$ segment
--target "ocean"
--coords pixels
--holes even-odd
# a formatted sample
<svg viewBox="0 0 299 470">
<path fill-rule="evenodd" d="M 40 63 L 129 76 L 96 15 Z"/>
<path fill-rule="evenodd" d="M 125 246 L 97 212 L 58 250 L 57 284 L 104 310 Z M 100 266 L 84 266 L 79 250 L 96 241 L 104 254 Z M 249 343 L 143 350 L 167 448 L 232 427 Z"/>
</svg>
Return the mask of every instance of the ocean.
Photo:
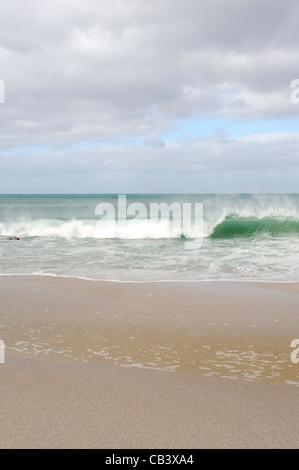
<svg viewBox="0 0 299 470">
<path fill-rule="evenodd" d="M 185 281 L 240 280 L 294 282 L 299 280 L 299 194 L 173 194 L 163 195 L 122 195 L 128 213 L 125 219 L 119 216 L 119 195 L 0 195 L 0 275 L 43 275 L 66 276 L 96 280 L 133 281 Z M 150 207 L 156 205 L 163 204 L 171 210 L 158 217 L 152 217 Z M 183 224 L 182 214 L 187 205 L 190 209 L 190 220 Z M 202 206 L 203 216 L 200 224 L 195 209 Z M 187 242 L 200 241 L 196 246 Z"/>
</svg>

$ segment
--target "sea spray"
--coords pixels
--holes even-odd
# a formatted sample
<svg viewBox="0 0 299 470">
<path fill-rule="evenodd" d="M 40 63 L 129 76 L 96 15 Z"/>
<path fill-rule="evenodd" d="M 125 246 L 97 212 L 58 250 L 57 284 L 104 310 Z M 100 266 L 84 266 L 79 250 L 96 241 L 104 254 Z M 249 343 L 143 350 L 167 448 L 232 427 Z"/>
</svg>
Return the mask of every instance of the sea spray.
<svg viewBox="0 0 299 470">
<path fill-rule="evenodd" d="M 202 195 L 126 195 L 126 204 L 130 209 L 126 217 L 118 219 L 118 195 L 80 195 L 0 196 L 0 274 L 44 274 L 73 276 L 94 279 L 107 279 L 137 281 L 192 280 L 208 280 L 212 279 L 299 281 L 299 195 L 294 194 L 236 195 Z M 201 233 L 203 242 L 192 250 L 188 250 L 186 244 L 195 240 L 199 233 L 194 210 L 196 203 L 202 204 L 203 210 Z M 113 208 L 118 223 L 117 234 L 115 230 L 115 220 L 109 216 L 101 217 L 94 212 L 100 203 Z M 177 209 L 161 215 L 149 217 L 151 207 L 162 207 L 163 202 L 169 208 Z M 186 207 L 192 208 L 188 221 L 180 219 Z M 17 237 L 21 239 L 18 243 L 10 242 L 9 237 Z"/>
</svg>

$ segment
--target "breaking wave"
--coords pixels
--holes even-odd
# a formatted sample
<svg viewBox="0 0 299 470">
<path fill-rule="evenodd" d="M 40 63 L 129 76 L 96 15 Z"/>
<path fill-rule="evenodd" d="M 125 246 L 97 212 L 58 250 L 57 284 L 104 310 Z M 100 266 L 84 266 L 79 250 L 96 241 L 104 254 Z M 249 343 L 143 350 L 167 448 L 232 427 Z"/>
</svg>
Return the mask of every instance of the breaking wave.
<svg viewBox="0 0 299 470">
<path fill-rule="evenodd" d="M 23 220 L 0 223 L 0 236 L 5 237 L 15 236 L 21 238 L 33 237 L 60 238 L 70 239 L 77 238 L 111 239 L 115 238 L 124 239 L 143 239 L 194 238 L 199 236 L 208 237 L 214 239 L 247 237 L 267 234 L 274 237 L 281 236 L 299 236 L 299 218 L 291 217 L 260 217 L 250 216 L 246 217 L 236 214 L 226 214 L 213 218 L 204 218 L 202 231 L 199 230 L 201 226 L 198 222 L 190 221 L 186 230 L 183 221 L 179 220 L 170 221 L 166 220 L 134 219 L 123 221 L 88 219 L 74 219 L 70 220 L 54 219 Z"/>
<path fill-rule="evenodd" d="M 226 216 L 225 219 L 214 227 L 210 236 L 217 239 L 226 238 L 248 237 L 261 234 L 267 234 L 274 237 L 277 236 L 299 235 L 299 219 L 291 218 L 275 218 L 271 217 L 257 218 L 251 217 L 247 218 L 232 216 Z"/>
</svg>

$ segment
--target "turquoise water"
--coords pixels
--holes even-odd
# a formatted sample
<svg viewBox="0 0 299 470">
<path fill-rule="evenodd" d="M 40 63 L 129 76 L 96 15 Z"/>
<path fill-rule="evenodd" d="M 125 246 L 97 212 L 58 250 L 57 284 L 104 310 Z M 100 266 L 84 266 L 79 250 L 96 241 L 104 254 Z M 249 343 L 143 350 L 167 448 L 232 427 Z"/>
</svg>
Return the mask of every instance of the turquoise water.
<svg viewBox="0 0 299 470">
<path fill-rule="evenodd" d="M 119 195 L 0 195 L 0 274 L 46 274 L 121 281 L 200 280 L 253 280 L 276 281 L 299 281 L 299 194 L 239 195 L 126 195 L 126 210 L 131 213 L 125 220 L 118 217 Z M 152 218 L 151 205 L 162 204 L 175 208 L 174 212 L 170 211 L 170 217 Z M 198 218 L 195 211 L 196 204 L 203 204 L 203 222 L 199 233 Z M 185 224 L 180 217 L 184 212 L 184 204 L 191 208 L 190 224 Z M 186 248 L 186 242 L 200 236 L 203 241 L 197 246 Z M 109 210 L 101 216 L 95 212 L 99 204 L 106 204 Z M 21 240 L 8 240 L 16 236 Z"/>
</svg>

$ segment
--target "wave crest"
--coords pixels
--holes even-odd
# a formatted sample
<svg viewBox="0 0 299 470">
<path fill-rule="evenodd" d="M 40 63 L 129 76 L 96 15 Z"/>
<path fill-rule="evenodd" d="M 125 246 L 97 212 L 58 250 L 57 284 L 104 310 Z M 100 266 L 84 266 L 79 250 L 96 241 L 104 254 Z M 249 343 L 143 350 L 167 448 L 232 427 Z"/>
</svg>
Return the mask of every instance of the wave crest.
<svg viewBox="0 0 299 470">
<path fill-rule="evenodd" d="M 224 220 L 214 226 L 210 236 L 212 238 L 228 238 L 249 237 L 254 235 L 267 234 L 273 236 L 273 237 L 278 236 L 299 235 L 299 220 L 295 218 L 284 218 L 280 217 L 276 218 L 272 217 L 265 217 L 261 218 L 249 217 L 248 218 L 232 216 L 226 216 Z"/>
</svg>

